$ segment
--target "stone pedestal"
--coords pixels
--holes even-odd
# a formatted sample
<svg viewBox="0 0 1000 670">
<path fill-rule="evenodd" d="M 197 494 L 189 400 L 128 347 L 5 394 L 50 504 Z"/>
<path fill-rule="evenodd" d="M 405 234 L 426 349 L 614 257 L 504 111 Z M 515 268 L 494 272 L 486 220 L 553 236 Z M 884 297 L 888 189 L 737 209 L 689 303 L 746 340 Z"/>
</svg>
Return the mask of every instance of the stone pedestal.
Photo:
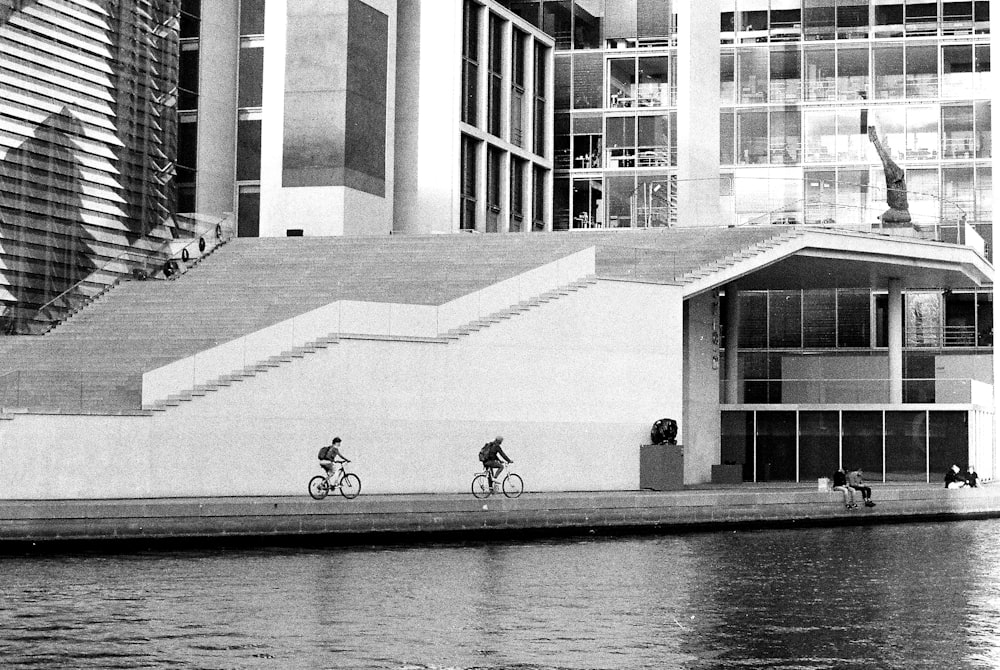
<svg viewBox="0 0 1000 670">
<path fill-rule="evenodd" d="M 640 488 L 661 491 L 683 489 L 683 446 L 679 445 L 659 444 L 661 445 L 640 445 Z"/>
</svg>

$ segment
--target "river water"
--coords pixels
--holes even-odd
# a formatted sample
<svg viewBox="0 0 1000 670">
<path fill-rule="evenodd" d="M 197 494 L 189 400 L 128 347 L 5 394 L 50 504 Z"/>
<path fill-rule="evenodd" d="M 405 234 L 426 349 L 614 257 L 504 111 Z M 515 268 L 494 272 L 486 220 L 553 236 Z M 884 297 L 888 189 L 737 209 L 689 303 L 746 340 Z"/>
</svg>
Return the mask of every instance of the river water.
<svg viewBox="0 0 1000 670">
<path fill-rule="evenodd" d="M 1000 668 L 1000 520 L 959 522 L 519 542 L 363 547 L 232 549 L 14 556 L 0 557 L 0 668 L 383 668 L 417 670 L 444 668 L 588 669 L 593 668 Z"/>
</svg>

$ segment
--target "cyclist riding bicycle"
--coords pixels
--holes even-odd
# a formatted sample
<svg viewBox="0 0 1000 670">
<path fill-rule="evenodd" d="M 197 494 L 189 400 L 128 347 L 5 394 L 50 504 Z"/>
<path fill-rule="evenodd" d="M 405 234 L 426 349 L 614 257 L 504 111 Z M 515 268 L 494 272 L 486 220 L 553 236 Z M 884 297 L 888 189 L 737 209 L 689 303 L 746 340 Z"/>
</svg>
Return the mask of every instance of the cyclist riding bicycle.
<svg viewBox="0 0 1000 670">
<path fill-rule="evenodd" d="M 328 477 L 332 476 L 336 471 L 336 466 L 341 463 L 351 462 L 339 451 L 339 446 L 342 441 L 340 437 L 334 437 L 330 445 L 325 446 L 320 449 L 318 456 L 320 462 L 320 466 L 326 471 Z"/>
<path fill-rule="evenodd" d="M 493 483 L 493 478 L 502 471 L 504 464 L 499 460 L 498 456 L 502 457 L 508 464 L 513 462 L 505 453 L 500 446 L 504 438 L 498 435 L 494 440 L 485 444 L 481 449 L 479 453 L 479 459 L 483 464 L 487 471 L 489 485 L 492 489 Z"/>
</svg>

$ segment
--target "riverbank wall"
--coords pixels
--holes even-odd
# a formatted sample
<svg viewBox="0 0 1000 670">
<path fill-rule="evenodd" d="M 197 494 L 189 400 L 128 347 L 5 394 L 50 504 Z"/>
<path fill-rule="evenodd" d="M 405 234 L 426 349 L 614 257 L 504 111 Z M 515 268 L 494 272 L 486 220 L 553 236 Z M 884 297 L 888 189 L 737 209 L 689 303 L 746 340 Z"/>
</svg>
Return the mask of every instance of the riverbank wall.
<svg viewBox="0 0 1000 670">
<path fill-rule="evenodd" d="M 143 544 L 173 546 L 195 543 L 288 544 L 317 542 L 336 544 L 575 535 L 684 532 L 730 528 L 885 523 L 928 520 L 1000 517 L 1000 485 L 953 491 L 930 485 L 874 485 L 875 507 L 845 510 L 841 493 L 796 485 L 775 486 L 748 484 L 726 488 L 705 488 L 666 492 L 640 491 L 612 492 L 528 493 L 515 500 L 498 495 L 481 501 L 469 495 L 363 495 L 351 501 L 335 496 L 318 502 L 304 497 L 181 498 L 132 500 L 0 501 L 0 548 L 64 546 L 68 544 Z"/>
</svg>

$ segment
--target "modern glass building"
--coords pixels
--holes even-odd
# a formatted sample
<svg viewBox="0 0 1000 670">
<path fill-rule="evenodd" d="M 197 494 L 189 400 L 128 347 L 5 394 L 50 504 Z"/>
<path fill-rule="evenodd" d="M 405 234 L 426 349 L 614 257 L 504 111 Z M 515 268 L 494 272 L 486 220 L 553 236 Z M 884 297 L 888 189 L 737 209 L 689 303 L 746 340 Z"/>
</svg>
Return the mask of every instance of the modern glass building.
<svg viewBox="0 0 1000 670">
<path fill-rule="evenodd" d="M 685 187 L 678 165 L 678 65 L 688 47 L 678 36 L 678 4 L 666 0 L 507 0 L 502 4 L 555 38 L 553 230 L 644 228 L 662 226 L 803 224 L 981 245 L 992 260 L 992 88 L 989 3 L 910 0 L 724 0 L 718 3 L 720 220 L 678 219 L 678 191 Z M 782 287 L 779 281 L 766 288 L 744 287 L 719 293 L 719 319 L 728 333 L 728 320 L 738 320 L 739 350 L 722 361 L 723 463 L 741 464 L 743 479 L 815 477 L 829 473 L 840 457 L 880 473 L 927 472 L 958 456 L 974 431 L 965 412 L 939 414 L 945 403 L 977 403 L 977 388 L 993 384 L 993 289 L 907 288 L 902 297 L 903 407 L 888 403 L 889 292 L 883 289 Z M 887 198 L 885 167 L 869 135 L 869 127 L 905 174 L 911 224 L 882 222 Z M 736 308 L 726 305 L 738 293 Z"/>
</svg>

